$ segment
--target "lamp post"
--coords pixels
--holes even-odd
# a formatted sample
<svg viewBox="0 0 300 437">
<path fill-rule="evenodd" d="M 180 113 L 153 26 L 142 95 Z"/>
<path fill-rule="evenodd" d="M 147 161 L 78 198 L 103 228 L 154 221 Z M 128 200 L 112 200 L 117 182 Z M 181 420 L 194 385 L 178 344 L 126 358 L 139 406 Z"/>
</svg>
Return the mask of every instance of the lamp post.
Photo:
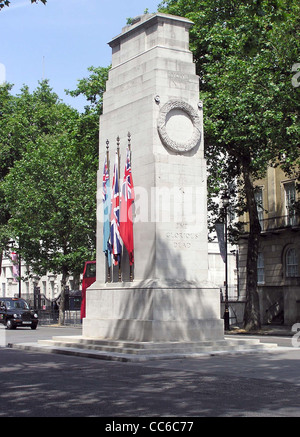
<svg viewBox="0 0 300 437">
<path fill-rule="evenodd" d="M 225 301 L 224 322 L 224 327 L 225 331 L 229 331 L 230 330 L 229 321 L 229 314 L 228 293 L 228 232 L 227 217 L 229 202 L 229 197 L 226 191 L 222 198 L 223 200 L 224 215 L 225 235 Z"/>
</svg>

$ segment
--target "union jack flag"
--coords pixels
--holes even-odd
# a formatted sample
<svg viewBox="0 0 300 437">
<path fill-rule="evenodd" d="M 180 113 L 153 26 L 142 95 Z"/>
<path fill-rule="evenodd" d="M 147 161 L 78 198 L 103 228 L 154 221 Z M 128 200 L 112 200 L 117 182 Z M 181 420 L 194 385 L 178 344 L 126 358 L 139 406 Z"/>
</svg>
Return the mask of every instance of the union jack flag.
<svg viewBox="0 0 300 437">
<path fill-rule="evenodd" d="M 113 182 L 112 189 L 111 214 L 110 240 L 112 248 L 112 253 L 114 260 L 114 265 L 116 265 L 120 262 L 122 246 L 121 247 L 120 232 L 120 201 L 119 190 L 118 167 L 118 154 L 116 153 L 114 168 Z"/>
<path fill-rule="evenodd" d="M 121 194 L 121 211 L 120 230 L 120 234 L 124 244 L 128 252 L 129 256 L 130 265 L 132 265 L 134 261 L 134 254 L 133 226 L 132 209 L 132 204 L 134 201 L 135 196 L 134 191 L 131 168 L 130 152 L 127 148 L 127 156 Z"/>
</svg>

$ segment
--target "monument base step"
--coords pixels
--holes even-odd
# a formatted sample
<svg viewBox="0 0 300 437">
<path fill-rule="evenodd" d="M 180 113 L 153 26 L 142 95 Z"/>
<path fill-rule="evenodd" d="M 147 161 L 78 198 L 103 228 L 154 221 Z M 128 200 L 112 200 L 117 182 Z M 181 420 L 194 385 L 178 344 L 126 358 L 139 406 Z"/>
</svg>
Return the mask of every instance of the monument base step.
<svg viewBox="0 0 300 437">
<path fill-rule="evenodd" d="M 98 359 L 129 362 L 135 362 L 159 359 L 170 359 L 194 357 L 205 355 L 244 353 L 263 351 L 270 351 L 278 346 L 275 344 L 266 344 L 262 343 L 257 339 L 226 339 L 217 341 L 183 342 L 141 342 L 105 340 L 91 339 L 80 336 L 67 336 L 63 337 L 54 337 L 50 340 L 40 340 L 36 343 L 26 343 L 10 345 L 11 347 L 24 350 L 78 356 Z"/>
</svg>

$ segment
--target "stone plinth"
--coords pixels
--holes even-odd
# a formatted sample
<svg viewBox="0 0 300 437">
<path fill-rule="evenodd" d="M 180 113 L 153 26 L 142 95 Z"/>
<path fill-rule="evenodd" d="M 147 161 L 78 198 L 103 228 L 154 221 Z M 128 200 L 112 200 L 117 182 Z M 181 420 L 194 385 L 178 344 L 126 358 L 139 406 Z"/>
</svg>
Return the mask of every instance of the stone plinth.
<svg viewBox="0 0 300 437">
<path fill-rule="evenodd" d="M 151 341 L 157 342 L 192 341 L 215 340 L 223 337 L 223 323 L 219 318 L 220 311 L 219 296 L 214 289 L 205 289 L 193 288 L 192 284 L 186 284 L 187 288 L 168 288 L 167 284 L 164 288 L 158 288 L 157 284 L 145 284 L 139 288 L 134 287 L 130 284 L 124 284 L 117 288 L 115 284 L 110 284 L 104 289 L 89 290 L 88 309 L 88 318 L 84 320 L 84 336 L 91 338 L 114 339 L 146 342 Z"/>
</svg>

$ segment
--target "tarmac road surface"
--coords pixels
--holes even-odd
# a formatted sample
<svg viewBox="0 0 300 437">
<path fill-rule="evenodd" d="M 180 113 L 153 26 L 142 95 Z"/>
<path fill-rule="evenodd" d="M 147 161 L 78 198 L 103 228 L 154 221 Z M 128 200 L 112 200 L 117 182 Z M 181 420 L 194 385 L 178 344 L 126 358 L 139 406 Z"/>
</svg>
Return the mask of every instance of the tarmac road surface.
<svg viewBox="0 0 300 437">
<path fill-rule="evenodd" d="M 112 418 L 159 418 L 170 417 L 174 418 L 221 417 L 300 417 L 300 347 L 285 347 L 270 351 L 228 355 L 204 356 L 196 358 L 151 361 L 139 363 L 125 363 L 51 354 L 29 352 L 6 348 L 0 348 L 0 418 L 9 417 L 89 417 Z M 24 337 L 33 334 L 30 341 L 34 341 L 33 336 L 39 335 L 50 339 L 52 335 L 60 335 L 58 328 L 41 327 L 36 331 L 9 331 L 8 337 L 14 334 L 24 342 Z M 78 335 L 78 328 L 66 328 L 62 328 L 65 335 Z"/>
</svg>

